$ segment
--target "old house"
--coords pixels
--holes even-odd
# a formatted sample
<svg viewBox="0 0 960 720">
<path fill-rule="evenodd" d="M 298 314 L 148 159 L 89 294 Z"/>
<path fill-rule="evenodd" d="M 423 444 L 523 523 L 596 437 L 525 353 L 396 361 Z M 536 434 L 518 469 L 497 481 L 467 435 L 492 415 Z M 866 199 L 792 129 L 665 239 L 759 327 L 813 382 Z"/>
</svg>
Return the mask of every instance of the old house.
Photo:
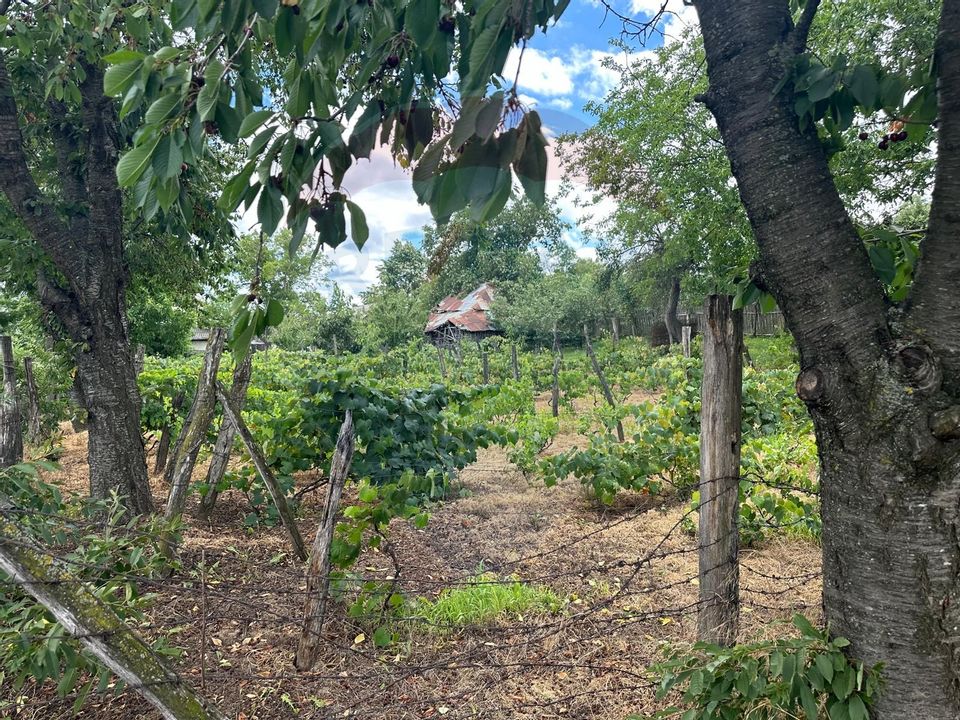
<svg viewBox="0 0 960 720">
<path fill-rule="evenodd" d="M 424 332 L 430 342 L 436 345 L 442 345 L 463 340 L 478 341 L 489 336 L 503 333 L 492 324 L 490 312 L 496 290 L 490 284 L 484 283 L 462 298 L 450 296 L 441 301 L 430 314 Z"/>
</svg>

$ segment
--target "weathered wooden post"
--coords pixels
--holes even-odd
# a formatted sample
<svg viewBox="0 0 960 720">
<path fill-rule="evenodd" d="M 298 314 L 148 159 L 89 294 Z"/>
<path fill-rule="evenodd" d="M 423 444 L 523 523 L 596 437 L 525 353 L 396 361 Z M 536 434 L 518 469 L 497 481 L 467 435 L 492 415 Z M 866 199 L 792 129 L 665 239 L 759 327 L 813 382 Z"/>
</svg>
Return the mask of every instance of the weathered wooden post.
<svg viewBox="0 0 960 720">
<path fill-rule="evenodd" d="M 611 317 L 611 321 L 612 339 L 615 346 L 619 343 L 620 339 L 620 323 L 619 318 L 615 315 Z"/>
<path fill-rule="evenodd" d="M 439 366 L 442 378 L 445 379 L 447 378 L 447 372 L 444 357 L 443 348 L 439 345 L 437 345 L 438 358 L 439 362 Z"/>
<path fill-rule="evenodd" d="M 171 415 L 164 424 L 162 429 L 155 460 L 154 473 L 158 473 L 164 470 L 166 466 L 168 457 L 172 431 L 171 424 L 172 420 L 180 410 L 185 400 L 185 391 L 179 390 L 171 401 Z"/>
<path fill-rule="evenodd" d="M 2 362 L 2 377 L 3 385 L 0 391 L 0 468 L 7 467 L 20 463 L 23 459 L 23 440 L 21 432 L 21 421 L 20 410 L 16 392 L 16 383 L 15 364 L 11 337 L 3 334 L 0 338 L 0 362 Z"/>
<path fill-rule="evenodd" d="M 513 378 L 516 382 L 520 380 L 520 375 L 517 349 L 515 344 L 511 344 L 511 359 Z"/>
<path fill-rule="evenodd" d="M 681 327 L 683 356 L 689 358 L 691 355 L 691 344 L 692 330 L 691 326 L 688 324 Z"/>
<path fill-rule="evenodd" d="M 296 555 L 299 560 L 307 560 L 306 547 L 298 528 L 294 514 L 287 502 L 283 490 L 277 482 L 262 453 L 236 407 L 222 385 L 216 382 L 216 396 L 220 403 L 224 416 L 224 421 L 232 424 L 248 452 L 260 476 L 267 488 L 277 508 L 281 521 L 288 533 Z"/>
<path fill-rule="evenodd" d="M 214 508 L 219 492 L 217 488 L 225 475 L 236 434 L 236 426 L 224 416 L 219 429 L 206 478 L 207 492 L 200 499 L 198 514 L 201 518 L 208 519 Z M 242 411 L 252 373 L 252 354 L 248 353 L 244 360 L 236 364 L 233 374 L 233 380 L 229 394 L 232 405 L 238 413 Z"/>
<path fill-rule="evenodd" d="M 731 297 L 711 294 L 706 301 L 702 327 L 704 366 L 702 388 L 701 430 L 700 441 L 699 580 L 700 602 L 698 624 L 698 640 L 728 646 L 735 644 L 738 630 L 739 610 L 738 527 L 742 375 L 743 315 L 741 310 L 732 310 Z"/>
<path fill-rule="evenodd" d="M 617 404 L 614 398 L 611 390 L 594 352 L 589 336 L 588 326 L 585 322 L 583 326 L 583 333 L 585 348 L 595 373 L 599 380 L 603 394 L 607 402 L 611 407 L 616 408 Z M 618 440 L 621 444 L 625 441 L 625 436 L 622 421 L 618 420 L 616 425 Z"/>
<path fill-rule="evenodd" d="M 489 384 L 489 359 L 488 354 L 485 350 L 481 352 L 482 370 L 483 380 L 484 384 Z"/>
<path fill-rule="evenodd" d="M 208 339 L 204 362 L 198 382 L 196 395 L 187 420 L 176 445 L 175 453 L 169 462 L 173 469 L 169 474 L 170 489 L 164 514 L 165 520 L 171 520 L 182 515 L 185 506 L 188 488 L 201 446 L 213 418 L 216 402 L 216 379 L 225 339 L 225 331 L 221 328 L 213 328 Z M 165 555 L 171 558 L 174 554 L 168 535 L 161 537 L 161 547 Z"/>
<path fill-rule="evenodd" d="M 94 657 L 148 701 L 168 720 L 225 720 L 225 716 L 191 689 L 176 673 L 165 664 L 141 638 L 126 626 L 116 613 L 90 592 L 85 584 L 32 548 L 28 539 L 21 535 L 14 524 L 0 519 L 0 569 L 51 613 L 67 632 L 76 637 Z"/>
<path fill-rule="evenodd" d="M 330 551 L 343 488 L 348 475 L 354 452 L 354 433 L 351 413 L 348 409 L 339 433 L 331 465 L 325 510 L 314 541 L 307 573 L 307 595 L 302 632 L 293 665 L 300 671 L 310 670 L 316 661 L 317 654 L 324 617 L 326 601 L 330 578 Z"/>
<path fill-rule="evenodd" d="M 36 443 L 41 439 L 42 433 L 39 400 L 39 394 L 33 370 L 33 358 L 29 357 L 24 357 L 24 374 L 27 399 L 27 441 L 32 444 Z"/>
</svg>

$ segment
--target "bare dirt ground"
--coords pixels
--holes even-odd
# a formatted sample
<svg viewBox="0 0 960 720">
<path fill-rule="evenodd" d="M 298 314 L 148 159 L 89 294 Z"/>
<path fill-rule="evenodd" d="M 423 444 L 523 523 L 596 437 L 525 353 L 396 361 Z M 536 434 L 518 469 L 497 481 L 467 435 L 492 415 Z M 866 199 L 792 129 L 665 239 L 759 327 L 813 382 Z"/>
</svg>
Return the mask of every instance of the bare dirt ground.
<svg viewBox="0 0 960 720">
<path fill-rule="evenodd" d="M 161 635 L 184 652 L 174 663 L 182 676 L 230 717 L 242 720 L 293 718 L 441 718 L 617 720 L 658 708 L 645 667 L 659 659 L 663 642 L 693 641 L 696 629 L 697 577 L 696 540 L 677 528 L 688 503 L 675 499 L 665 503 L 639 495 L 608 509 L 599 508 L 573 479 L 551 489 L 521 475 L 499 450 L 489 450 L 463 472 L 448 501 L 434 507 L 425 530 L 399 520 L 390 527 L 388 551 L 367 552 L 354 568 L 363 580 L 395 581 L 408 597 L 433 597 L 484 572 L 546 586 L 565 598 L 563 610 L 555 614 L 504 617 L 486 626 L 432 628 L 408 613 L 394 621 L 398 642 L 379 650 L 370 640 L 376 623 L 348 616 L 346 603 L 334 602 L 328 612 L 322 657 L 312 672 L 299 674 L 292 667 L 303 603 L 303 567 L 290 556 L 288 541 L 281 527 L 244 531 L 245 497 L 234 491 L 223 493 L 210 523 L 200 523 L 189 509 L 181 552 L 183 571 L 167 581 L 143 585 L 159 596 L 144 619 L 143 634 L 154 639 Z M 818 621 L 820 548 L 804 540 L 780 538 L 741 552 L 742 639 L 786 633 L 773 623 L 801 610 Z M 99 696 L 88 699 L 79 716 L 106 720 L 160 716 L 129 690 L 118 697 Z M 85 434 L 67 434 L 58 482 L 77 492 L 86 491 Z M 58 702 L 47 689 L 26 688 L 32 698 L 18 718 L 70 718 L 70 702 Z M 298 517 L 302 534 L 312 539 L 325 497 L 322 489 L 307 497 Z M 158 504 L 166 497 L 161 478 L 153 479 Z M 557 444 L 568 448 L 583 438 L 561 437 Z M 389 553 L 396 554 L 399 576 Z M 207 566 L 200 571 L 201 551 Z"/>
</svg>

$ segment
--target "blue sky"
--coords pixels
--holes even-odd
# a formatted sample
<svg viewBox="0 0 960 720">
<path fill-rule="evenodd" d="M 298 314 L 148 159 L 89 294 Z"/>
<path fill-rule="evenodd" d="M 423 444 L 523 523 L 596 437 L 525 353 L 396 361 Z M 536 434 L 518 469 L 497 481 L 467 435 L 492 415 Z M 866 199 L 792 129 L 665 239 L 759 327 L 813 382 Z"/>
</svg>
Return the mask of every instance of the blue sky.
<svg viewBox="0 0 960 720">
<path fill-rule="evenodd" d="M 555 28 L 535 36 L 524 53 L 519 68 L 519 88 L 523 101 L 540 112 L 548 135 L 584 130 L 593 120 L 583 109 L 588 102 L 601 100 L 619 82 L 619 73 L 605 66 L 605 60 L 612 57 L 621 64 L 642 57 L 644 47 L 631 47 L 630 56 L 610 43 L 620 36 L 621 24 L 616 17 L 607 14 L 599 0 L 573 0 Z M 344 184 L 351 196 L 367 213 L 371 235 L 362 253 L 349 241 L 328 255 L 335 264 L 330 279 L 355 296 L 376 281 L 380 264 L 395 240 L 401 238 L 415 241 L 422 236 L 421 228 L 431 222 L 429 210 L 417 204 L 408 174 L 396 166 L 386 153 L 375 152 L 369 162 L 361 161 L 349 171 Z M 560 165 L 552 158 L 547 191 L 557 200 L 564 218 L 575 227 L 566 238 L 580 256 L 593 257 L 595 253 L 588 238 L 576 224 L 585 216 L 602 217 L 612 209 L 610 205 L 588 208 L 578 207 L 577 196 L 583 196 L 575 181 L 573 193 L 563 196 L 559 195 Z M 643 20 L 660 7 L 662 0 L 613 0 L 619 12 Z M 670 5 L 678 13 L 668 17 L 663 27 L 668 39 L 680 26 L 696 22 L 696 15 L 679 0 L 671 0 Z M 508 60 L 503 76 L 512 79 L 517 73 L 518 52 L 513 52 Z M 646 49 L 659 45 L 664 38 L 657 36 L 650 40 Z"/>
</svg>

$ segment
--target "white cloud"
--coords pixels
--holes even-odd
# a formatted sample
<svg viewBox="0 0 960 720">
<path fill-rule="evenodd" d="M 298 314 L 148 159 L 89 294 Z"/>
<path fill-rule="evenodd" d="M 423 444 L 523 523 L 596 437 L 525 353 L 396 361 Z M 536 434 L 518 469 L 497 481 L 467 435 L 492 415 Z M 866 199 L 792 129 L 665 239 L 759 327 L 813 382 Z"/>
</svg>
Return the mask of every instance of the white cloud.
<svg viewBox="0 0 960 720">
<path fill-rule="evenodd" d="M 681 0 L 666 0 L 664 15 L 662 22 L 663 35 L 669 40 L 676 39 L 686 28 L 697 27 L 699 23 L 696 11 L 692 5 L 688 5 Z M 662 10 L 664 6 L 663 0 L 631 0 L 631 9 L 634 14 L 642 15 L 646 18 L 651 18 Z"/>
<path fill-rule="evenodd" d="M 562 96 L 572 94 L 574 87 L 573 78 L 570 67 L 558 56 L 549 56 L 537 49 L 527 48 L 522 53 L 515 49 L 509 53 L 502 75 L 509 80 L 515 78 L 519 69 L 518 85 L 523 90 L 549 96 Z"/>
</svg>

